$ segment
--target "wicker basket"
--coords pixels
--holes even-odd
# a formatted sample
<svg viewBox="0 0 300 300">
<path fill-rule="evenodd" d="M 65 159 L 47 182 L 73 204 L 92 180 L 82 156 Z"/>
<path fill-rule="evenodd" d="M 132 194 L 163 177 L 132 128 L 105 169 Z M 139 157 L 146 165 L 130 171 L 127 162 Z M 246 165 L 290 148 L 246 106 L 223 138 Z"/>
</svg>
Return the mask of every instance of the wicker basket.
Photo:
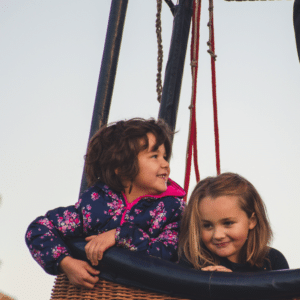
<svg viewBox="0 0 300 300">
<path fill-rule="evenodd" d="M 8 296 L 3 294 L 3 293 L 0 292 L 0 300 L 14 300 L 14 299 Z"/>
<path fill-rule="evenodd" d="M 52 291 L 51 300 L 63 300 L 67 299 L 78 300 L 95 300 L 99 299 L 104 300 L 144 300 L 189 300 L 187 299 L 173 297 L 163 294 L 156 293 L 136 288 L 123 286 L 100 278 L 93 289 L 89 289 L 82 287 L 78 287 L 71 284 L 70 283 L 66 275 L 62 274 L 57 276 L 54 286 Z"/>
</svg>

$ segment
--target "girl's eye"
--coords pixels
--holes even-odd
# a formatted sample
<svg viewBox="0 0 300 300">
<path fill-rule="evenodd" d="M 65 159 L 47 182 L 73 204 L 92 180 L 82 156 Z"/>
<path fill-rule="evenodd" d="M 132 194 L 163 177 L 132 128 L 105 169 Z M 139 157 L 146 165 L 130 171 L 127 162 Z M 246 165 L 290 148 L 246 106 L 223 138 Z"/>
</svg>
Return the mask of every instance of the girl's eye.
<svg viewBox="0 0 300 300">
<path fill-rule="evenodd" d="M 232 221 L 228 221 L 224 222 L 224 225 L 226 226 L 230 226 L 234 224 L 234 222 Z"/>
<path fill-rule="evenodd" d="M 202 223 L 202 227 L 205 229 L 211 229 L 212 227 L 212 225 L 208 223 L 204 223 L 203 225 Z"/>
<path fill-rule="evenodd" d="M 153 154 L 151 158 L 157 158 L 159 156 L 155 154 L 154 156 Z"/>
</svg>

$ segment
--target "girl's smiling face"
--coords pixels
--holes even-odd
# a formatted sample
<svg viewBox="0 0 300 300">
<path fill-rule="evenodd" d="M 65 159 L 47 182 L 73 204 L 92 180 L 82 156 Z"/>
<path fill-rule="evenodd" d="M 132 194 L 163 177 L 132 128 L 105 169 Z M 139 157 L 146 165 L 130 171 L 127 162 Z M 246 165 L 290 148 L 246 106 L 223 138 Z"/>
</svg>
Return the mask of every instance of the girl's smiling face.
<svg viewBox="0 0 300 300">
<path fill-rule="evenodd" d="M 254 214 L 249 218 L 245 212 L 240 207 L 238 196 L 221 196 L 214 199 L 207 197 L 202 200 L 200 204 L 201 228 L 201 239 L 208 250 L 220 257 L 226 257 L 231 261 L 237 263 L 239 262 L 239 255 L 241 250 L 247 239 L 249 230 L 252 230 L 255 226 L 257 222 Z"/>
<path fill-rule="evenodd" d="M 154 195 L 159 194 L 165 192 L 167 188 L 167 183 L 169 176 L 170 170 L 168 161 L 166 159 L 166 153 L 164 144 L 160 145 L 157 150 L 153 149 L 156 143 L 156 137 L 151 133 L 147 133 L 148 141 L 148 148 L 142 151 L 138 154 L 139 172 L 131 184 L 132 184 L 131 193 L 125 191 L 129 203 L 140 196 L 147 195 Z"/>
</svg>

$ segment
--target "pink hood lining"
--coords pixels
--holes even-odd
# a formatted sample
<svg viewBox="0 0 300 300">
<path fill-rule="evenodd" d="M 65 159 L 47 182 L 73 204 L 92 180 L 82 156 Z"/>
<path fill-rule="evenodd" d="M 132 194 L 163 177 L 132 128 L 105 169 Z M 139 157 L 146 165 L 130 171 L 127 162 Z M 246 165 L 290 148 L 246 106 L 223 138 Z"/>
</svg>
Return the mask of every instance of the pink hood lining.
<svg viewBox="0 0 300 300">
<path fill-rule="evenodd" d="M 168 186 L 166 191 L 160 194 L 156 195 L 145 195 L 141 196 L 136 199 L 131 203 L 128 203 L 125 193 L 122 192 L 122 194 L 125 200 L 126 206 L 126 207 L 121 219 L 120 225 L 122 225 L 124 222 L 126 212 L 129 210 L 137 203 L 143 198 L 154 198 L 158 199 L 160 198 L 172 196 L 173 197 L 184 197 L 186 194 L 186 192 L 175 182 L 169 178 L 168 181 Z"/>
</svg>

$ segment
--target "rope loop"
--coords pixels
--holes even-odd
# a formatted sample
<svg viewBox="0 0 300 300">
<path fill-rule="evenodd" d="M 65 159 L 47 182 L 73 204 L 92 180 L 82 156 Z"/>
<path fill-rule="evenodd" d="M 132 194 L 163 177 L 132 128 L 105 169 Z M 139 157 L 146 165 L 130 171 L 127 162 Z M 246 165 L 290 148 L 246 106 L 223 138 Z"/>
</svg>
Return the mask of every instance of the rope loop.
<svg viewBox="0 0 300 300">
<path fill-rule="evenodd" d="M 190 182 L 190 177 L 192 158 L 193 157 L 196 178 L 197 182 L 200 180 L 199 167 L 198 169 L 197 144 L 197 136 L 196 113 L 196 101 L 198 66 L 199 42 L 200 19 L 201 5 L 201 0 L 194 0 L 193 6 L 192 27 L 191 50 L 191 58 L 192 84 L 192 93 L 190 106 L 188 107 L 190 111 L 190 119 L 188 141 L 187 145 L 186 158 L 186 165 L 184 187 L 185 191 L 188 193 L 189 184 Z M 187 197 L 186 193 L 185 200 L 186 202 Z"/>
<path fill-rule="evenodd" d="M 192 27 L 191 50 L 191 63 L 190 61 L 192 72 L 192 92 L 191 103 L 189 107 L 190 113 L 190 119 L 186 158 L 186 163 L 184 187 L 187 194 L 189 188 L 192 157 L 193 157 L 196 179 L 197 183 L 200 179 L 200 175 L 198 166 L 197 149 L 197 137 L 196 114 L 196 98 L 197 86 L 198 64 L 200 22 L 201 0 L 194 0 L 193 6 Z M 220 173 L 219 133 L 218 126 L 217 107 L 216 88 L 216 84 L 215 63 L 217 55 L 215 54 L 214 35 L 213 10 L 213 0 L 209 0 L 209 21 L 207 25 L 209 26 L 209 40 L 207 44 L 209 48 L 208 52 L 211 56 L 212 84 L 214 126 L 215 140 L 216 164 L 217 175 L 221 174 Z M 188 198 L 186 193 L 185 200 Z"/>
</svg>

